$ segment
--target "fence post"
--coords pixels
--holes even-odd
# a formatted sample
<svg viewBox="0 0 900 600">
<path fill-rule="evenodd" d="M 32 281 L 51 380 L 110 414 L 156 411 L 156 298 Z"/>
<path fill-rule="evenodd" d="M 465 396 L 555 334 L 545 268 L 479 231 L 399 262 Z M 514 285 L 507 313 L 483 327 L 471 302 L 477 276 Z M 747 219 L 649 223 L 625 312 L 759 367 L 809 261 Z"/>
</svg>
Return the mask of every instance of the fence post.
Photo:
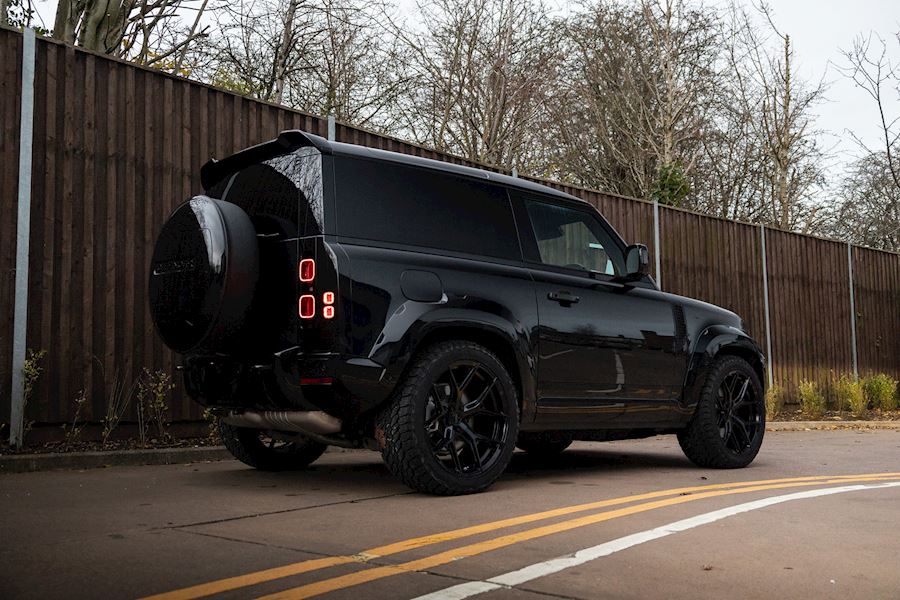
<svg viewBox="0 0 900 600">
<path fill-rule="evenodd" d="M 851 344 L 852 360 L 854 379 L 858 380 L 859 376 L 858 369 L 857 342 L 855 300 L 852 252 L 852 245 L 848 241 L 847 246 L 848 272 L 849 280 L 850 314 L 851 336 Z"/>
<path fill-rule="evenodd" d="M 771 327 L 769 297 L 767 270 L 767 258 L 765 228 L 764 224 L 760 224 L 761 254 L 764 303 L 764 315 L 766 342 L 766 357 L 768 386 L 770 389 L 773 385 L 772 351 L 771 334 Z"/>
<path fill-rule="evenodd" d="M 10 444 L 17 449 L 23 445 L 25 399 L 24 392 L 24 369 L 26 357 L 26 347 L 30 226 L 33 131 L 34 80 L 35 68 L 35 31 L 26 27 L 23 33 L 19 158 L 15 287 L 10 418 Z"/>
<path fill-rule="evenodd" d="M 327 117 L 327 137 L 328 141 L 335 141 L 336 130 L 336 126 L 335 117 L 333 113 L 329 113 Z"/>
<path fill-rule="evenodd" d="M 655 273 L 656 278 L 656 282 L 660 290 L 662 289 L 661 278 L 661 259 L 660 236 L 660 229 L 659 206 L 658 200 L 654 199 L 653 204 L 654 236 Z"/>
</svg>

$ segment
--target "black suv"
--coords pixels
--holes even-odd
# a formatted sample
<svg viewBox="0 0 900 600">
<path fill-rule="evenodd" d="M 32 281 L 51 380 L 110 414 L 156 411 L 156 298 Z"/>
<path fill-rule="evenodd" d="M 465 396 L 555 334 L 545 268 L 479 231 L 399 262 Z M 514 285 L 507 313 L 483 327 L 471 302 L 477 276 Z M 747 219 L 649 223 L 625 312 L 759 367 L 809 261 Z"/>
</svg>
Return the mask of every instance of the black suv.
<svg viewBox="0 0 900 600">
<path fill-rule="evenodd" d="M 659 291 L 648 273 L 648 249 L 626 244 L 594 208 L 573 196 L 520 179 L 431 160 L 329 141 L 300 131 L 286 131 L 274 140 L 202 166 L 201 179 L 206 192 L 179 206 L 161 230 L 153 255 L 149 287 L 151 309 L 158 332 L 169 347 L 181 354 L 187 393 L 217 414 L 224 443 L 237 458 L 258 469 L 302 468 L 317 459 L 329 445 L 378 449 L 392 472 L 413 489 L 436 494 L 461 494 L 484 490 L 504 471 L 516 447 L 539 456 L 560 453 L 574 440 L 610 440 L 675 433 L 689 460 L 704 467 L 731 468 L 749 465 L 761 447 L 765 426 L 762 354 L 735 314 L 709 304 Z"/>
</svg>

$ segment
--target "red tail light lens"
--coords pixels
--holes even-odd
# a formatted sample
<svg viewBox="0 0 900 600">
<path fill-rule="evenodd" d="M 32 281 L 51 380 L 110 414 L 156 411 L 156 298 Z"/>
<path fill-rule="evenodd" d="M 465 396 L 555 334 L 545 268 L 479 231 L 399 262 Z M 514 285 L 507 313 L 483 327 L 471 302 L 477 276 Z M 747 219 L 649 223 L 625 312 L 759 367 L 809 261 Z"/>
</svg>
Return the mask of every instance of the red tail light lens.
<svg viewBox="0 0 900 600">
<path fill-rule="evenodd" d="M 323 317 L 326 319 L 331 319 L 334 317 L 335 313 L 335 307 L 330 305 L 323 307 Z"/>
<path fill-rule="evenodd" d="M 299 266 L 299 280 L 302 282 L 312 282 L 315 278 L 315 260 L 308 258 L 301 260 Z"/>
<path fill-rule="evenodd" d="M 306 294 L 308 295 L 302 295 L 299 299 L 299 306 L 298 310 L 300 318 L 307 319 L 312 319 L 315 315 L 315 297 L 312 295 Z"/>
<path fill-rule="evenodd" d="M 335 296 L 334 292 L 324 292 L 322 299 L 324 305 L 330 305 L 334 304 Z"/>
</svg>

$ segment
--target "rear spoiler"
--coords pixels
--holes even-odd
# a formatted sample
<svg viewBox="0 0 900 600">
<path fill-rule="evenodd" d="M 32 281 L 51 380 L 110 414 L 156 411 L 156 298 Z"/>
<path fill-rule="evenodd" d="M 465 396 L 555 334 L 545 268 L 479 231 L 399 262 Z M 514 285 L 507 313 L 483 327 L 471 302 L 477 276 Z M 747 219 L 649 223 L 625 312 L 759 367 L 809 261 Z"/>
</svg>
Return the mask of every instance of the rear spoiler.
<svg viewBox="0 0 900 600">
<path fill-rule="evenodd" d="M 211 159 L 202 166 L 200 171 L 202 187 L 207 190 L 226 177 L 247 166 L 265 161 L 291 152 L 302 147 L 314 147 L 324 154 L 331 154 L 331 147 L 328 141 L 321 137 L 298 130 L 287 130 L 280 133 L 277 138 L 242 150 L 221 160 Z"/>
</svg>

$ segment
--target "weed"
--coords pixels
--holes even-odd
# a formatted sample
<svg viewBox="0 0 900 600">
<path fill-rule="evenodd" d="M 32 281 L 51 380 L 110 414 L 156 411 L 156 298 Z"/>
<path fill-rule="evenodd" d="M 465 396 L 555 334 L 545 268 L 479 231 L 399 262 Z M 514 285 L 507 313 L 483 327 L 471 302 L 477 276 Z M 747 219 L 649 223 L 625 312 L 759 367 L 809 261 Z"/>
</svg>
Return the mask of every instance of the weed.
<svg viewBox="0 0 900 600">
<path fill-rule="evenodd" d="M 783 389 L 777 385 L 773 385 L 768 388 L 765 395 L 766 413 L 767 418 L 773 418 L 778 416 L 783 408 Z"/>
<path fill-rule="evenodd" d="M 22 369 L 23 379 L 23 414 L 27 414 L 26 411 L 28 403 L 31 397 L 35 386 L 44 370 L 40 363 L 46 355 L 46 350 L 36 350 L 28 349 L 26 354 L 26 358 Z M 33 422 L 25 419 L 22 435 L 23 440 L 31 429 Z"/>
<path fill-rule="evenodd" d="M 868 403 L 864 393 L 862 383 L 849 374 L 843 374 L 837 381 L 834 386 L 836 397 L 841 406 L 847 406 L 853 415 L 859 418 L 866 414 Z"/>
<path fill-rule="evenodd" d="M 84 422 L 79 423 L 82 411 L 87 402 L 87 399 L 84 390 L 81 390 L 75 400 L 75 411 L 71 425 L 65 424 L 62 426 L 64 433 L 66 449 L 77 441 L 84 426 Z"/>
<path fill-rule="evenodd" d="M 151 427 L 155 428 L 159 440 L 168 440 L 168 434 L 166 430 L 168 423 L 166 418 L 168 409 L 167 397 L 169 393 L 175 386 L 167 373 L 159 370 L 151 372 L 146 366 L 138 383 L 138 396 L 139 429 L 141 433 L 141 442 L 144 443 L 147 432 Z"/>
<path fill-rule="evenodd" d="M 897 388 L 899 382 L 889 375 L 880 373 L 866 378 L 863 382 L 864 393 L 868 403 L 874 407 L 883 410 L 889 411 L 897 409 L 898 405 Z"/>
<path fill-rule="evenodd" d="M 823 416 L 825 409 L 825 398 L 815 382 L 802 379 L 798 385 L 798 392 L 801 408 L 804 414 L 812 418 L 818 419 Z"/>
</svg>

